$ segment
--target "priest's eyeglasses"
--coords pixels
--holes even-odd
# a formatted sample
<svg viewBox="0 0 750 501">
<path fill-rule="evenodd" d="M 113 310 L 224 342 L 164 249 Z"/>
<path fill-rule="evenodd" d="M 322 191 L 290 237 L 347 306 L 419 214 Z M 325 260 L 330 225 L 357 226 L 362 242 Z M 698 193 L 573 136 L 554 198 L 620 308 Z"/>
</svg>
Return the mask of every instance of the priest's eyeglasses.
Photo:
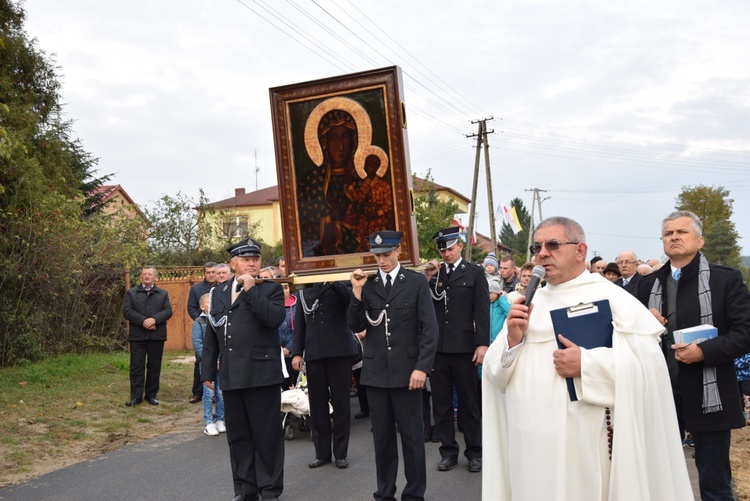
<svg viewBox="0 0 750 501">
<path fill-rule="evenodd" d="M 551 240 L 543 243 L 535 243 L 530 246 L 529 249 L 532 254 L 540 253 L 543 247 L 550 252 L 555 251 L 559 249 L 561 245 L 573 244 L 577 244 L 581 242 L 560 242 L 555 240 Z"/>
</svg>

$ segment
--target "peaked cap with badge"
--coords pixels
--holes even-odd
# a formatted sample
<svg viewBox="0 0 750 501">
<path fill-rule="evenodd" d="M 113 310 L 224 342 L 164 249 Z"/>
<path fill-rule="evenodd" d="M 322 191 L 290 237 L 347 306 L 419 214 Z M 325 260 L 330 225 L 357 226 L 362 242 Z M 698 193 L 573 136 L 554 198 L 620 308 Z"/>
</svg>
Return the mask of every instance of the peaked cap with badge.
<svg viewBox="0 0 750 501">
<path fill-rule="evenodd" d="M 402 231 L 383 230 L 368 235 L 368 239 L 370 248 L 370 252 L 376 254 L 387 253 L 400 246 L 401 240 L 403 233 Z"/>
<path fill-rule="evenodd" d="M 230 253 L 232 257 L 261 257 L 261 244 L 251 238 L 248 238 L 227 248 L 226 251 Z"/>
<path fill-rule="evenodd" d="M 437 247 L 440 250 L 444 250 L 453 247 L 461 238 L 460 227 L 456 226 L 439 230 L 432 238 L 436 241 Z"/>
</svg>

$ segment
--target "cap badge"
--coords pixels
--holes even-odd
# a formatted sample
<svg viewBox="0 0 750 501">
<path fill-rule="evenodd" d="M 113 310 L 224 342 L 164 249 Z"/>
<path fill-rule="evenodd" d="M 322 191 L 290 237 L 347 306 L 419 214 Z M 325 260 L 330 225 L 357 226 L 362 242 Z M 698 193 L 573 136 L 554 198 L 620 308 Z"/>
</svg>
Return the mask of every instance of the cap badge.
<svg viewBox="0 0 750 501">
<path fill-rule="evenodd" d="M 382 244 L 383 241 L 380 235 L 381 234 L 377 234 L 374 240 L 375 243 L 379 245 Z"/>
</svg>

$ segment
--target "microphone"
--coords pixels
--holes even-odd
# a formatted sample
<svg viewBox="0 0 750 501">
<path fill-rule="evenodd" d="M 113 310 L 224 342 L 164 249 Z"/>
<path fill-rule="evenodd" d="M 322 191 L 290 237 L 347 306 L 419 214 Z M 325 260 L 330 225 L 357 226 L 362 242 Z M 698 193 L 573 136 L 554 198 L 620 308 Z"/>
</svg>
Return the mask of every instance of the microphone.
<svg viewBox="0 0 750 501">
<path fill-rule="evenodd" d="M 525 300 L 524 304 L 529 306 L 535 294 L 540 282 L 544 277 L 546 273 L 544 267 L 540 265 L 536 265 L 532 270 L 532 274 L 528 285 L 525 292 Z"/>
</svg>

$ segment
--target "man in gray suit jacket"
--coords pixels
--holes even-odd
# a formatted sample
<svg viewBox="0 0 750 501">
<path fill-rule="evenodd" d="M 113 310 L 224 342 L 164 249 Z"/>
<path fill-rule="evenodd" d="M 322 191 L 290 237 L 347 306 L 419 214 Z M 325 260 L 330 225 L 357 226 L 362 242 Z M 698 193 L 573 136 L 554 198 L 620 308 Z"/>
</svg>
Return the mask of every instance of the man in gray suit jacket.
<svg viewBox="0 0 750 501">
<path fill-rule="evenodd" d="M 368 278 L 358 269 L 351 276 L 353 298 L 349 306 L 348 323 L 353 332 L 366 331 L 360 384 L 366 385 L 372 423 L 376 462 L 377 490 L 374 494 L 375 499 L 395 499 L 398 458 L 396 424 L 401 435 L 406 483 L 401 500 L 423 500 L 426 487 L 426 474 L 421 391 L 434 360 L 438 330 L 435 314 L 427 282 L 421 274 L 404 268 L 399 264 L 400 242 L 403 232 L 381 231 L 369 235 L 370 252 L 374 254 L 379 270 Z"/>
<path fill-rule="evenodd" d="M 283 382 L 281 351 L 277 329 L 285 319 L 284 296 L 281 285 L 271 281 L 255 282 L 261 266 L 261 244 L 249 238 L 227 249 L 232 256 L 230 263 L 236 277 L 212 288 L 209 305 L 209 322 L 202 354 L 202 379 L 211 390 L 218 358 L 221 354 L 220 382 L 225 404 L 225 417 L 234 484 L 235 501 L 256 500 L 259 494 L 263 499 L 277 499 L 283 489 L 284 444 L 280 416 L 281 399 L 279 385 Z"/>
<path fill-rule="evenodd" d="M 638 262 L 637 255 L 631 251 L 624 251 L 619 254 L 616 260 L 616 264 L 617 264 L 621 273 L 621 277 L 613 283 L 620 286 L 636 297 L 638 293 L 638 284 L 642 276 L 637 272 Z"/>
</svg>

